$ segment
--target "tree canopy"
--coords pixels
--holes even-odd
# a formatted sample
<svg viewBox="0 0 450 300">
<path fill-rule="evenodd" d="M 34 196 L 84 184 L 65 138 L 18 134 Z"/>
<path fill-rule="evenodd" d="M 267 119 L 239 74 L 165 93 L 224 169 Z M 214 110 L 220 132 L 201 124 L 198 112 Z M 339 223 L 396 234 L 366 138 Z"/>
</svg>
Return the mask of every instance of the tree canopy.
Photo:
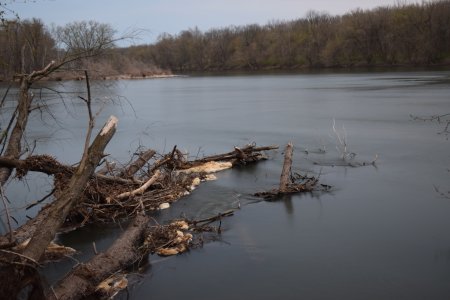
<svg viewBox="0 0 450 300">
<path fill-rule="evenodd" d="M 400 4 L 368 10 L 357 9 L 341 16 L 333 16 L 326 13 L 310 12 L 303 18 L 291 21 L 275 21 L 262 26 L 255 24 L 244 26 L 231 26 L 202 32 L 196 28 L 185 30 L 176 35 L 162 34 L 155 44 L 132 47 L 128 49 L 128 56 L 138 56 L 143 60 L 150 61 L 163 68 L 179 71 L 227 70 L 290 69 L 310 67 L 336 67 L 449 64 L 450 60 L 450 0 L 438 0 L 416 4 Z"/>
</svg>

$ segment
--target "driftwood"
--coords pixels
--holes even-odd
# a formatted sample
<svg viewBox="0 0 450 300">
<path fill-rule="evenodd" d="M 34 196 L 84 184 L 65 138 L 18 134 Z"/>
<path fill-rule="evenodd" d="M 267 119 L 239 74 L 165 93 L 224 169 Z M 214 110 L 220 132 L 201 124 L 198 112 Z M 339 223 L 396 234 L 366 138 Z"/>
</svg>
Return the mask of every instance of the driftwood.
<svg viewBox="0 0 450 300">
<path fill-rule="evenodd" d="M 23 253 L 27 256 L 39 260 L 49 243 L 53 240 L 55 235 L 64 222 L 66 217 L 82 193 L 85 188 L 86 184 L 100 161 L 103 157 L 103 151 L 116 131 L 117 119 L 112 115 L 100 132 L 96 137 L 87 151 L 87 155 L 83 157 L 82 161 L 78 169 L 71 179 L 68 185 L 57 198 L 55 205 L 49 213 L 47 218 L 40 223 L 40 230 L 35 232 L 29 244 L 25 249 Z"/>
<path fill-rule="evenodd" d="M 156 153 L 154 150 L 150 149 L 140 154 L 137 159 L 133 162 L 124 170 L 120 173 L 119 177 L 131 177 L 143 167 Z"/>
<path fill-rule="evenodd" d="M 254 145 L 247 145 L 243 148 L 234 147 L 234 151 L 223 154 L 217 155 L 208 156 L 194 161 L 186 163 L 182 168 L 189 168 L 197 164 L 213 161 L 230 161 L 233 165 L 240 164 L 245 164 L 261 160 L 267 158 L 260 152 L 264 151 L 275 150 L 279 148 L 277 145 L 266 146 L 262 147 L 257 147 Z"/>
<path fill-rule="evenodd" d="M 80 165 L 77 170 L 72 176 L 68 185 L 56 199 L 50 209 L 46 210 L 46 216 L 39 218 L 38 226 L 39 230 L 35 229 L 31 236 L 31 239 L 25 248 L 21 253 L 11 253 L 9 258 L 4 255 L 0 258 L 2 265 L 0 276 L 2 281 L 8 280 L 8 284 L 0 291 L 0 297 L 12 298 L 16 297 L 25 290 L 32 294 L 36 294 L 30 297 L 42 298 L 42 288 L 37 271 L 29 262 L 34 262 L 39 261 L 44 254 L 47 247 L 54 238 L 56 233 L 64 222 L 66 217 L 82 193 L 87 182 L 103 156 L 103 151 L 115 132 L 117 123 L 117 119 L 112 115 L 101 131 L 96 137 L 90 147 L 85 151 Z"/>
<path fill-rule="evenodd" d="M 106 253 L 96 255 L 90 262 L 80 265 L 55 286 L 54 291 L 44 295 L 55 299 L 77 299 L 94 293 L 99 283 L 115 272 L 122 271 L 149 252 L 153 252 L 162 255 L 173 255 L 186 251 L 193 236 L 177 225 L 153 226 L 142 244 L 142 233 L 148 220 L 138 212 L 156 209 L 163 203 L 170 203 L 191 192 L 201 179 L 206 177 L 211 163 L 230 166 L 258 161 L 266 158 L 260 151 L 277 149 L 277 146 L 259 147 L 248 145 L 224 154 L 211 156 L 192 161 L 186 161 L 182 154 L 175 147 L 172 151 L 153 163 L 149 168 L 153 173 L 140 172 L 138 179 L 134 178 L 134 174 L 144 167 L 153 155 L 151 150 L 145 152 L 146 156 L 141 156 L 121 171 L 111 171 L 94 174 L 94 170 L 104 155 L 96 140 L 111 130 L 110 137 L 102 139 L 105 146 L 115 131 L 115 125 L 107 125 L 97 137 L 87 152 L 88 159 L 83 158 L 77 169 L 61 164 L 49 156 L 32 156 L 24 160 L 6 158 L 0 159 L 0 166 L 16 168 L 18 177 L 24 177 L 28 171 L 39 171 L 54 176 L 56 200 L 42 209 L 36 217 L 14 231 L 14 244 L 6 236 L 0 237 L 0 251 L 11 251 L 8 255 L 0 254 L 0 263 L 6 264 L 7 268 L 2 268 L 0 275 L 13 274 L 9 280 L 14 288 L 1 290 L 0 295 L 16 295 L 25 288 L 42 298 L 44 294 L 35 267 L 46 248 L 62 225 L 80 226 L 89 221 L 113 221 L 118 218 L 135 218 L 134 222 L 125 233 Z M 217 230 L 207 225 L 215 221 L 221 222 L 221 218 L 234 213 L 230 211 L 207 219 L 191 222 L 187 222 L 194 232 L 209 231 L 220 233 L 220 224 Z M 30 242 L 21 253 L 11 252 L 12 247 L 31 238 Z M 17 275 L 17 267 L 10 265 L 7 261 L 19 262 L 27 267 L 20 268 L 22 276 Z M 31 279 L 24 280 L 23 274 L 27 274 Z M 127 279 L 123 279 L 118 286 L 123 286 Z"/>
<path fill-rule="evenodd" d="M 86 263 L 80 264 L 61 280 L 57 283 L 52 292 L 48 294 L 48 298 L 61 300 L 78 299 L 94 294 L 98 285 L 112 274 L 125 269 L 137 262 L 141 260 L 148 251 L 145 247 L 141 247 L 144 240 L 149 218 L 142 214 L 138 214 L 133 221 L 123 233 L 106 252 L 98 254 Z"/>
<path fill-rule="evenodd" d="M 107 222 L 122 218 L 133 217 L 140 208 L 141 202 L 146 211 L 156 210 L 163 203 L 172 203 L 190 192 L 195 178 L 205 178 L 206 169 L 201 167 L 210 162 L 234 162 L 234 164 L 252 162 L 266 157 L 259 151 L 278 149 L 278 146 L 256 147 L 252 145 L 248 145 L 242 148 L 248 161 L 241 157 L 238 162 L 237 158 L 240 152 L 235 150 L 224 154 L 215 155 L 192 161 L 185 161 L 180 159 L 181 155 L 176 150 L 176 146 L 171 152 L 155 162 L 150 168 L 160 172 L 160 176 L 149 188 L 145 188 L 144 193 L 129 193 L 134 191 L 150 180 L 151 176 L 131 179 L 123 178 L 113 175 L 92 174 L 79 200 L 72 209 L 62 229 L 77 227 L 87 222 L 98 221 Z M 17 173 L 23 176 L 29 171 L 41 172 L 55 176 L 55 183 L 56 195 L 61 194 L 63 189 L 69 184 L 70 178 L 74 173 L 76 169 L 58 162 L 50 156 L 32 156 L 24 160 L 0 158 L 0 166 L 5 165 L 17 168 Z M 7 249 L 30 238 L 40 226 L 41 222 L 49 217 L 50 212 L 55 209 L 56 202 L 44 206 L 36 217 L 14 230 L 15 243 L 10 243 L 8 235 L 0 236 L 0 249 Z M 185 172 L 195 165 L 192 174 L 178 173 L 178 170 Z M 151 153 L 150 149 L 144 153 Z M 177 164 L 180 169 L 174 168 Z M 124 195 L 117 198 L 120 194 Z"/>
<path fill-rule="evenodd" d="M 269 200 L 278 198 L 289 194 L 305 192 L 310 192 L 314 191 L 318 182 L 318 179 L 314 177 L 310 177 L 298 174 L 299 173 L 292 174 L 292 165 L 293 147 L 292 143 L 288 143 L 285 149 L 285 153 L 283 166 L 280 178 L 279 188 L 268 191 L 255 193 L 255 196 L 264 198 Z M 329 187 L 325 185 L 320 185 L 327 190 Z"/>
<path fill-rule="evenodd" d="M 286 146 L 285 150 L 285 154 L 282 172 L 281 174 L 280 181 L 279 191 L 280 193 L 284 193 L 288 191 L 289 184 L 290 180 L 292 161 L 293 149 L 293 145 L 290 141 Z"/>
<path fill-rule="evenodd" d="M 158 169 L 153 176 L 146 182 L 140 187 L 134 190 L 129 192 L 125 192 L 115 196 L 115 199 L 119 200 L 143 194 L 148 188 L 158 180 L 161 174 L 161 173 Z M 110 197 L 109 200 L 107 199 L 108 202 L 110 202 Z"/>
<path fill-rule="evenodd" d="M 110 290 L 115 292 L 126 287 L 126 280 L 123 275 L 119 276 L 121 285 L 115 290 L 112 286 L 110 278 L 111 274 L 126 273 L 131 266 L 145 262 L 147 253 L 155 253 L 161 256 L 177 255 L 186 251 L 192 246 L 201 245 L 204 241 L 202 231 L 214 231 L 206 225 L 215 221 L 219 221 L 224 217 L 231 216 L 234 212 L 230 210 L 213 217 L 200 220 L 191 221 L 183 219 L 173 221 L 167 225 L 160 225 L 148 226 L 149 218 L 140 212 L 128 227 L 106 252 L 97 254 L 90 260 L 77 266 L 54 286 L 53 290 L 47 294 L 47 298 L 60 300 L 79 299 L 89 296 L 111 296 L 111 294 L 104 295 Z M 220 229 L 214 232 L 220 233 Z"/>
</svg>

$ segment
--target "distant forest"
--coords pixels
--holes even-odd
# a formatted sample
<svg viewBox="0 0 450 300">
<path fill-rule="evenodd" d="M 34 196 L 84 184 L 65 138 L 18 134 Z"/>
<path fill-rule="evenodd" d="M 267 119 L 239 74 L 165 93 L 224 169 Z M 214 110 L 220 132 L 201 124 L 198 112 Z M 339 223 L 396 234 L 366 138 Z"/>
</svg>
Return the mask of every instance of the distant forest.
<svg viewBox="0 0 450 300">
<path fill-rule="evenodd" d="M 371 10 L 355 10 L 342 16 L 332 16 L 325 13 L 309 12 L 306 17 L 297 20 L 271 22 L 264 26 L 255 25 L 234 26 L 202 32 L 196 28 L 184 31 L 176 35 L 162 34 L 154 45 L 137 46 L 124 49 L 129 56 L 154 63 L 162 68 L 178 71 L 260 70 L 265 69 L 290 69 L 324 67 L 385 66 L 450 64 L 450 1 L 442 0 L 409 5 L 398 5 L 387 7 L 381 7 Z"/>
<path fill-rule="evenodd" d="M 52 73 L 51 78 L 55 80 L 74 79 L 80 78 L 79 70 L 88 69 L 92 78 L 119 78 L 123 75 L 128 75 L 124 78 L 135 77 L 143 77 L 170 73 L 159 68 L 151 61 L 142 61 L 130 56 L 114 46 L 114 42 L 128 37 L 116 37 L 116 32 L 109 24 L 99 23 L 95 21 L 82 21 L 70 23 L 63 26 L 54 27 L 50 29 L 39 19 L 23 20 L 15 19 L 13 20 L 1 20 L 0 27 L 0 80 L 8 81 L 23 74 L 30 74 L 34 71 L 43 69 L 50 61 L 54 60 L 59 62 L 66 61 L 63 68 L 58 69 L 58 72 Z"/>
<path fill-rule="evenodd" d="M 259 25 L 233 26 L 203 32 L 196 28 L 183 31 L 176 35 L 162 34 L 154 44 L 110 49 L 100 57 L 94 57 L 84 60 L 79 67 L 88 67 L 106 75 L 129 74 L 143 76 L 168 72 L 289 69 L 332 67 L 385 66 L 415 66 L 450 65 L 450 0 L 438 0 L 414 4 L 400 4 L 368 10 L 355 10 L 341 16 L 337 16 L 311 11 L 303 18 L 291 21 L 274 21 L 263 26 Z M 55 59 L 59 52 L 58 30 L 50 29 L 39 19 L 3 21 L 0 30 L 0 79 L 10 79 L 14 75 L 43 68 L 49 60 Z M 115 31 L 108 24 L 80 23 L 76 24 L 101 26 L 110 35 Z"/>
</svg>

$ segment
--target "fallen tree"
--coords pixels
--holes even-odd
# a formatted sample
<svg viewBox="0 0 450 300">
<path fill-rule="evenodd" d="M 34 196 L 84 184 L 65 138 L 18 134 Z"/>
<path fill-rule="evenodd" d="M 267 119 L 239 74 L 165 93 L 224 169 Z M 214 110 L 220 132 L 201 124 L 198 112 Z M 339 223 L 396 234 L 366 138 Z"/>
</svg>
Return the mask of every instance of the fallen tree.
<svg viewBox="0 0 450 300">
<path fill-rule="evenodd" d="M 140 213 L 134 219 L 128 227 L 106 252 L 97 254 L 88 262 L 79 265 L 75 268 L 56 284 L 52 292 L 48 294 L 48 298 L 57 300 L 80 299 L 95 293 L 99 284 L 107 278 L 119 271 L 124 270 L 138 261 L 143 259 L 143 256 L 147 253 L 148 249 L 142 246 L 149 221 L 149 218 L 144 213 Z"/>
<path fill-rule="evenodd" d="M 147 175 L 131 180 L 123 178 L 118 174 L 131 174 L 123 172 L 136 164 L 136 160 L 122 169 L 112 169 L 109 175 L 92 174 L 87 182 L 79 200 L 66 217 L 65 227 L 77 227 L 89 222 L 111 222 L 121 218 L 133 217 L 143 204 L 145 211 L 157 210 L 164 203 L 169 204 L 190 193 L 201 180 L 206 180 L 208 174 L 237 165 L 250 163 L 266 158 L 261 151 L 278 149 L 276 146 L 257 147 L 253 145 L 247 145 L 240 150 L 246 153 L 246 158 L 236 159 L 237 155 L 234 151 L 191 161 L 185 161 L 171 153 L 162 156 L 146 169 L 155 170 L 148 176 L 147 172 L 141 172 Z M 69 184 L 75 168 L 59 163 L 54 158 L 47 156 L 32 156 L 24 160 L 0 159 L 0 165 L 16 166 L 18 174 L 21 178 L 30 171 L 42 172 L 54 176 L 55 194 L 61 194 L 63 189 Z M 7 235 L 0 237 L 0 249 L 19 244 L 28 239 L 32 236 L 43 220 L 47 219 L 51 211 L 55 210 L 55 201 L 44 207 L 36 217 L 14 230 L 13 234 L 15 241 L 12 245 Z M 215 161 L 222 159 L 220 163 L 210 164 Z M 148 161 L 141 164 L 143 169 Z M 141 154 L 137 160 L 142 161 Z M 176 168 L 177 164 L 180 169 Z"/>
<path fill-rule="evenodd" d="M 46 211 L 45 218 L 40 217 L 39 230 L 35 230 L 30 234 L 31 238 L 24 250 L 20 254 L 12 251 L 3 252 L 7 257 L 2 257 L 1 261 L 3 265 L 0 275 L 0 280 L 8 278 L 9 284 L 3 288 L 1 292 L 4 299 L 12 297 L 16 298 L 24 290 L 31 290 L 30 295 L 36 293 L 42 293 L 36 269 L 31 267 L 28 262 L 36 262 L 40 260 L 46 249 L 65 220 L 68 214 L 82 193 L 88 180 L 94 171 L 103 156 L 103 151 L 106 146 L 116 131 L 117 119 L 112 115 L 101 131 L 96 137 L 91 145 L 84 154 L 77 170 L 71 177 L 70 181 L 53 203 L 50 209 Z M 27 276 L 32 276 L 33 280 L 26 280 Z"/>
<path fill-rule="evenodd" d="M 47 291 L 47 299 L 68 300 L 82 299 L 89 296 L 97 298 L 110 298 L 128 286 L 127 274 L 147 263 L 147 255 L 152 252 L 162 256 L 176 255 L 186 251 L 192 247 L 201 246 L 204 240 L 202 233 L 212 231 L 220 234 L 220 229 L 208 225 L 225 217 L 233 215 L 233 211 L 227 211 L 216 216 L 200 220 L 190 220 L 184 219 L 174 220 L 166 225 L 149 225 L 150 219 L 144 212 L 140 211 L 117 240 L 105 252 L 96 254 L 93 258 L 86 262 L 78 265 L 61 279 L 53 288 Z"/>
<path fill-rule="evenodd" d="M 77 168 L 64 165 L 47 155 L 31 156 L 23 160 L 4 157 L 0 159 L 0 167 L 16 168 L 16 177 L 23 178 L 29 171 L 40 172 L 54 176 L 55 200 L 44 207 L 37 216 L 15 230 L 11 234 L 0 237 L 0 258 L 2 278 L 8 276 L 8 288 L 2 289 L 2 294 L 5 298 L 22 293 L 27 289 L 29 297 L 51 297 L 51 293 L 43 291 L 37 268 L 48 246 L 62 226 L 78 227 L 89 221 L 113 221 L 117 218 L 135 218 L 134 224 L 121 239 L 117 240 L 111 249 L 104 254 L 95 257 L 91 262 L 76 269 L 54 289 L 58 299 L 76 299 L 91 294 L 100 282 L 118 270 L 126 269 L 135 260 L 136 254 L 142 256 L 152 249 L 161 255 L 171 255 L 183 252 L 188 248 L 184 243 L 176 244 L 168 248 L 163 246 L 172 244 L 180 239 L 178 231 L 163 230 L 166 234 L 166 242 L 162 245 L 149 247 L 145 251 L 141 243 L 139 253 L 133 245 L 138 245 L 147 219 L 142 213 L 135 217 L 140 212 L 158 209 L 162 203 L 170 203 L 191 192 L 200 181 L 206 179 L 208 174 L 241 164 L 246 164 L 267 158 L 260 151 L 276 149 L 276 146 L 259 147 L 248 145 L 242 148 L 236 148 L 231 152 L 191 161 L 187 161 L 176 148 L 170 153 L 162 156 L 152 164 L 148 162 L 155 154 L 153 150 L 146 151 L 123 169 L 110 169 L 109 175 L 93 173 L 103 156 L 103 150 L 115 132 L 117 120 L 113 116 L 102 129 L 84 155 Z M 152 173 L 142 171 L 146 164 Z M 143 176 L 133 177 L 140 169 Z M 183 242 L 191 238 L 186 235 Z M 117 253 L 124 255 L 118 258 Z M 159 237 L 160 244 L 163 239 Z"/>
</svg>

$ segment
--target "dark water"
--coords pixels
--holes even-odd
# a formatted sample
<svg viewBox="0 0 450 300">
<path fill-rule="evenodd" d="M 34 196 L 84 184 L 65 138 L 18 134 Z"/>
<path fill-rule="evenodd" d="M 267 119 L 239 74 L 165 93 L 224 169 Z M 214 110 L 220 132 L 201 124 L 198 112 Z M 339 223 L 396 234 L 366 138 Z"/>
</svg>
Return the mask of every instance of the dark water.
<svg viewBox="0 0 450 300">
<path fill-rule="evenodd" d="M 111 113 L 119 117 L 119 130 L 106 151 L 119 161 L 125 161 L 139 144 L 166 152 L 175 145 L 194 156 L 228 151 L 234 146 L 255 142 L 261 145 L 294 143 L 294 170 L 320 176 L 321 182 L 334 186 L 331 192 L 293 196 L 276 202 L 259 202 L 250 194 L 277 186 L 282 162 L 281 151 L 271 154 L 271 159 L 255 166 L 230 170 L 218 174 L 218 180 L 204 184 L 192 194 L 154 217 L 161 221 L 184 214 L 194 218 L 206 217 L 240 205 L 241 209 L 232 217 L 225 220 L 220 240 L 183 255 L 167 259 L 151 257 L 151 264 L 141 279 L 130 288 L 130 299 L 254 299 L 450 299 L 450 200 L 441 197 L 433 190 L 436 185 L 444 191 L 450 190 L 450 143 L 445 136 L 436 134 L 443 128 L 440 124 L 410 120 L 410 115 L 423 116 L 450 113 L 450 72 L 425 72 L 194 77 L 152 80 L 120 81 L 108 87 L 103 84 L 95 88 L 94 93 L 100 100 L 121 98 L 120 104 L 104 106 L 97 123 L 99 127 Z M 61 160 L 73 163 L 79 159 L 86 120 L 83 104 L 66 98 L 66 108 L 56 96 L 51 102 L 59 121 L 51 120 L 45 113 L 42 118 L 48 125 L 43 127 L 41 117 L 36 114 L 27 138 L 38 139 L 36 152 L 52 153 Z M 91 242 L 96 239 L 99 250 L 104 249 L 121 230 L 86 228 L 59 238 L 83 252 L 76 258 L 81 259 L 91 255 Z M 357 168 L 330 166 L 339 162 L 336 136 L 332 129 L 334 119 L 338 130 L 346 133 L 348 150 L 355 153 L 357 161 L 370 161 L 378 154 L 377 167 L 369 166 Z M 46 184 L 50 179 L 38 177 L 37 184 L 30 179 L 31 196 L 24 183 L 10 187 L 9 196 L 19 199 L 17 207 L 33 201 L 50 189 Z M 47 268 L 50 280 L 67 270 L 53 265 Z M 83 89 L 82 83 L 73 82 L 58 88 L 74 91 Z M 15 217 L 24 220 L 18 210 Z M 67 269 L 75 263 L 65 262 Z"/>
</svg>

